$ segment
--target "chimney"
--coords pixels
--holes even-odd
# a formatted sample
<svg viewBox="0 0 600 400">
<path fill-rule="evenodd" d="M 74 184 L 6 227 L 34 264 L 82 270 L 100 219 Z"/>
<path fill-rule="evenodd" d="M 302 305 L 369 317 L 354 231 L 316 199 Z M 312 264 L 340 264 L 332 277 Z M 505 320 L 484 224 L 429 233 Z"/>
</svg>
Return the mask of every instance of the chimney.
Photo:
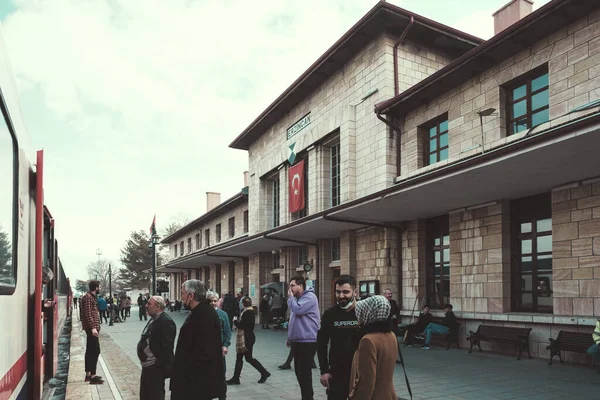
<svg viewBox="0 0 600 400">
<path fill-rule="evenodd" d="M 221 202 L 221 200 L 220 193 L 212 192 L 206 192 L 207 198 L 207 212 L 211 211 L 213 209 L 218 206 Z"/>
<path fill-rule="evenodd" d="M 244 177 L 244 186 L 242 187 L 248 187 L 249 185 L 249 171 L 244 171 L 243 175 Z"/>
<path fill-rule="evenodd" d="M 533 1 L 529 0 L 512 0 L 493 14 L 494 20 L 494 35 L 496 35 L 520 20 L 530 14 L 532 10 Z"/>
</svg>

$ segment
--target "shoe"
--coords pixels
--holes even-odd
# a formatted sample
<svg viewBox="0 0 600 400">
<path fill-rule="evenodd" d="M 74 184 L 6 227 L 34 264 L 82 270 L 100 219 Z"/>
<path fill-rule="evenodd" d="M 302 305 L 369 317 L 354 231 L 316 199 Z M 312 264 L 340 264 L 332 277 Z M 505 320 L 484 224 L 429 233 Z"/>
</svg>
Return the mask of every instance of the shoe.
<svg viewBox="0 0 600 400">
<path fill-rule="evenodd" d="M 104 382 L 104 380 L 99 376 L 95 376 L 89 380 L 89 384 L 103 384 Z"/>
<path fill-rule="evenodd" d="M 87 375 L 86 374 L 84 381 L 85 382 L 89 382 L 91 377 Z"/>
<path fill-rule="evenodd" d="M 258 383 L 261 384 L 266 382 L 266 380 L 272 375 L 268 372 L 265 373 L 267 374 L 261 375 L 260 381 L 259 379 Z"/>
<path fill-rule="evenodd" d="M 412 345 L 408 343 L 406 344 L 404 344 L 405 349 L 407 347 L 412 347 Z"/>
<path fill-rule="evenodd" d="M 291 365 L 287 364 L 283 364 L 277 367 L 282 370 L 286 370 L 291 369 Z"/>
<path fill-rule="evenodd" d="M 229 385 L 239 385 L 240 383 L 240 382 L 239 378 L 235 378 L 235 377 L 228 380 L 226 380 L 226 384 Z"/>
<path fill-rule="evenodd" d="M 415 335 L 415 338 L 423 340 L 426 338 L 422 335 Z"/>
<path fill-rule="evenodd" d="M 430 348 L 430 346 L 422 346 L 422 349 L 425 350 L 429 350 Z"/>
</svg>

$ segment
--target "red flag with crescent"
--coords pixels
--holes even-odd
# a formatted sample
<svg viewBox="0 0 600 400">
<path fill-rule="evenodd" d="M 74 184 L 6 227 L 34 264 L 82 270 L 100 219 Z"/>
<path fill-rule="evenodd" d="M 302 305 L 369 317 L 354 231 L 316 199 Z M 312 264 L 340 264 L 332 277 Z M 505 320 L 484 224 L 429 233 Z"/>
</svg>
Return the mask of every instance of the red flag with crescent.
<svg viewBox="0 0 600 400">
<path fill-rule="evenodd" d="M 301 160 L 295 165 L 289 168 L 288 172 L 289 186 L 289 212 L 297 212 L 303 210 L 305 207 L 304 178 L 304 160 Z"/>
</svg>

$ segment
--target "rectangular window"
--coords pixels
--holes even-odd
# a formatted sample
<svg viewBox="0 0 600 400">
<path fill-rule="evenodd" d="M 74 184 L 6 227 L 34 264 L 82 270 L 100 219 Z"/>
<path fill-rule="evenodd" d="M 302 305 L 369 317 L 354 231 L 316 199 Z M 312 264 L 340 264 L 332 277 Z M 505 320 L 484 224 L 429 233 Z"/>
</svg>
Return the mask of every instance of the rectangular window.
<svg viewBox="0 0 600 400">
<path fill-rule="evenodd" d="M 196 251 L 197 250 L 201 248 L 201 236 L 198 232 L 195 236 L 196 247 Z"/>
<path fill-rule="evenodd" d="M 187 252 L 190 253 L 192 252 L 192 241 L 191 237 L 187 239 Z"/>
<path fill-rule="evenodd" d="M 242 233 L 246 233 L 249 232 L 249 217 L 248 210 L 245 210 L 243 214 L 243 218 L 244 232 Z"/>
<path fill-rule="evenodd" d="M 218 244 L 221 240 L 221 224 L 217 224 L 216 227 L 216 241 Z"/>
<path fill-rule="evenodd" d="M 17 247 L 16 221 L 18 184 L 18 163 L 17 142 L 3 120 L 0 124 L 0 173 L 3 178 L 2 183 L 2 192 L 0 196 L 4 200 L 0 209 L 0 294 L 5 295 L 11 295 L 15 292 L 17 278 L 15 250 Z"/>
<path fill-rule="evenodd" d="M 298 266 L 302 266 L 308 263 L 309 251 L 308 246 L 303 246 L 298 248 Z"/>
<path fill-rule="evenodd" d="M 507 86 L 508 131 L 508 135 L 518 133 L 549 121 L 549 81 L 547 65 L 534 70 L 519 78 Z"/>
<path fill-rule="evenodd" d="M 272 268 L 275 269 L 279 268 L 280 266 L 280 252 L 276 250 L 272 256 Z"/>
<path fill-rule="evenodd" d="M 427 233 L 426 262 L 427 270 L 427 282 L 426 287 L 427 297 L 427 301 L 431 308 L 442 309 L 445 304 L 449 303 L 450 291 L 450 250 L 449 227 L 449 220 L 448 216 L 428 220 Z"/>
<path fill-rule="evenodd" d="M 228 221 L 229 234 L 228 236 L 229 238 L 233 238 L 235 235 L 235 217 L 231 217 Z"/>
<path fill-rule="evenodd" d="M 273 223 L 272 227 L 278 227 L 280 224 L 280 179 L 276 179 L 272 181 L 272 213 Z"/>
<path fill-rule="evenodd" d="M 178 255 L 178 247 L 176 243 L 174 246 L 174 257 L 177 257 Z"/>
<path fill-rule="evenodd" d="M 182 240 L 180 243 L 180 255 L 181 257 L 184 253 L 184 243 Z"/>
<path fill-rule="evenodd" d="M 341 239 L 337 238 L 332 240 L 331 247 L 331 260 L 334 261 L 339 261 L 340 259 L 340 240 Z"/>
<path fill-rule="evenodd" d="M 444 160 L 448 159 L 448 115 L 444 114 L 433 121 L 424 126 L 423 130 L 426 137 L 425 141 L 425 165 L 431 165 Z"/>
<path fill-rule="evenodd" d="M 210 229 L 206 229 L 204 233 L 205 233 L 205 247 L 209 247 L 210 245 Z"/>
<path fill-rule="evenodd" d="M 512 224 L 511 228 L 513 277 L 512 287 L 513 311 L 553 313 L 552 248 L 552 227 L 551 194 L 543 194 L 513 201 L 511 205 Z"/>
<path fill-rule="evenodd" d="M 331 187 L 331 203 L 332 207 L 338 206 L 341 201 L 340 162 L 340 142 L 331 147 L 330 152 L 330 163 L 331 179 L 330 183 Z"/>
</svg>

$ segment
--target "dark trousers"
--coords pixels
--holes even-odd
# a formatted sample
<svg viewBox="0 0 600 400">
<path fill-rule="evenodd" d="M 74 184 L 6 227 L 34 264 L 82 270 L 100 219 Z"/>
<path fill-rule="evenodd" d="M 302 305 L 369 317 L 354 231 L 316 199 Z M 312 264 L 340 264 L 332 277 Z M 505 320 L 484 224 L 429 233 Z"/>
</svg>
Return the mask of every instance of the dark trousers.
<svg viewBox="0 0 600 400">
<path fill-rule="evenodd" d="M 100 354 L 99 338 L 93 335 L 91 330 L 86 330 L 87 338 L 85 357 L 85 371 L 87 375 L 88 371 L 92 376 L 96 374 L 96 370 L 98 358 Z"/>
<path fill-rule="evenodd" d="M 314 393 L 312 383 L 312 365 L 317 347 L 316 342 L 292 342 L 292 347 L 295 373 L 300 387 L 302 400 L 313 400 Z"/>
<path fill-rule="evenodd" d="M 262 376 L 268 373 L 259 361 L 253 358 L 253 345 L 249 345 L 246 353 L 240 354 L 242 353 L 236 353 L 236 361 L 233 379 L 239 379 L 242 370 L 243 364 L 243 359 L 245 358 L 247 362 L 253 366 Z"/>
<path fill-rule="evenodd" d="M 140 400 L 165 400 L 165 377 L 162 369 L 154 366 L 151 366 L 142 368 L 140 383 Z"/>
<path fill-rule="evenodd" d="M 327 400 L 347 400 L 349 395 L 350 377 L 352 371 L 347 371 L 347 373 L 341 373 L 332 371 L 332 378 L 330 381 L 330 385 L 327 391 Z"/>
<path fill-rule="evenodd" d="M 144 320 L 147 320 L 146 309 L 144 306 L 140 306 L 139 309 L 139 318 L 141 322 L 143 316 Z"/>
</svg>

